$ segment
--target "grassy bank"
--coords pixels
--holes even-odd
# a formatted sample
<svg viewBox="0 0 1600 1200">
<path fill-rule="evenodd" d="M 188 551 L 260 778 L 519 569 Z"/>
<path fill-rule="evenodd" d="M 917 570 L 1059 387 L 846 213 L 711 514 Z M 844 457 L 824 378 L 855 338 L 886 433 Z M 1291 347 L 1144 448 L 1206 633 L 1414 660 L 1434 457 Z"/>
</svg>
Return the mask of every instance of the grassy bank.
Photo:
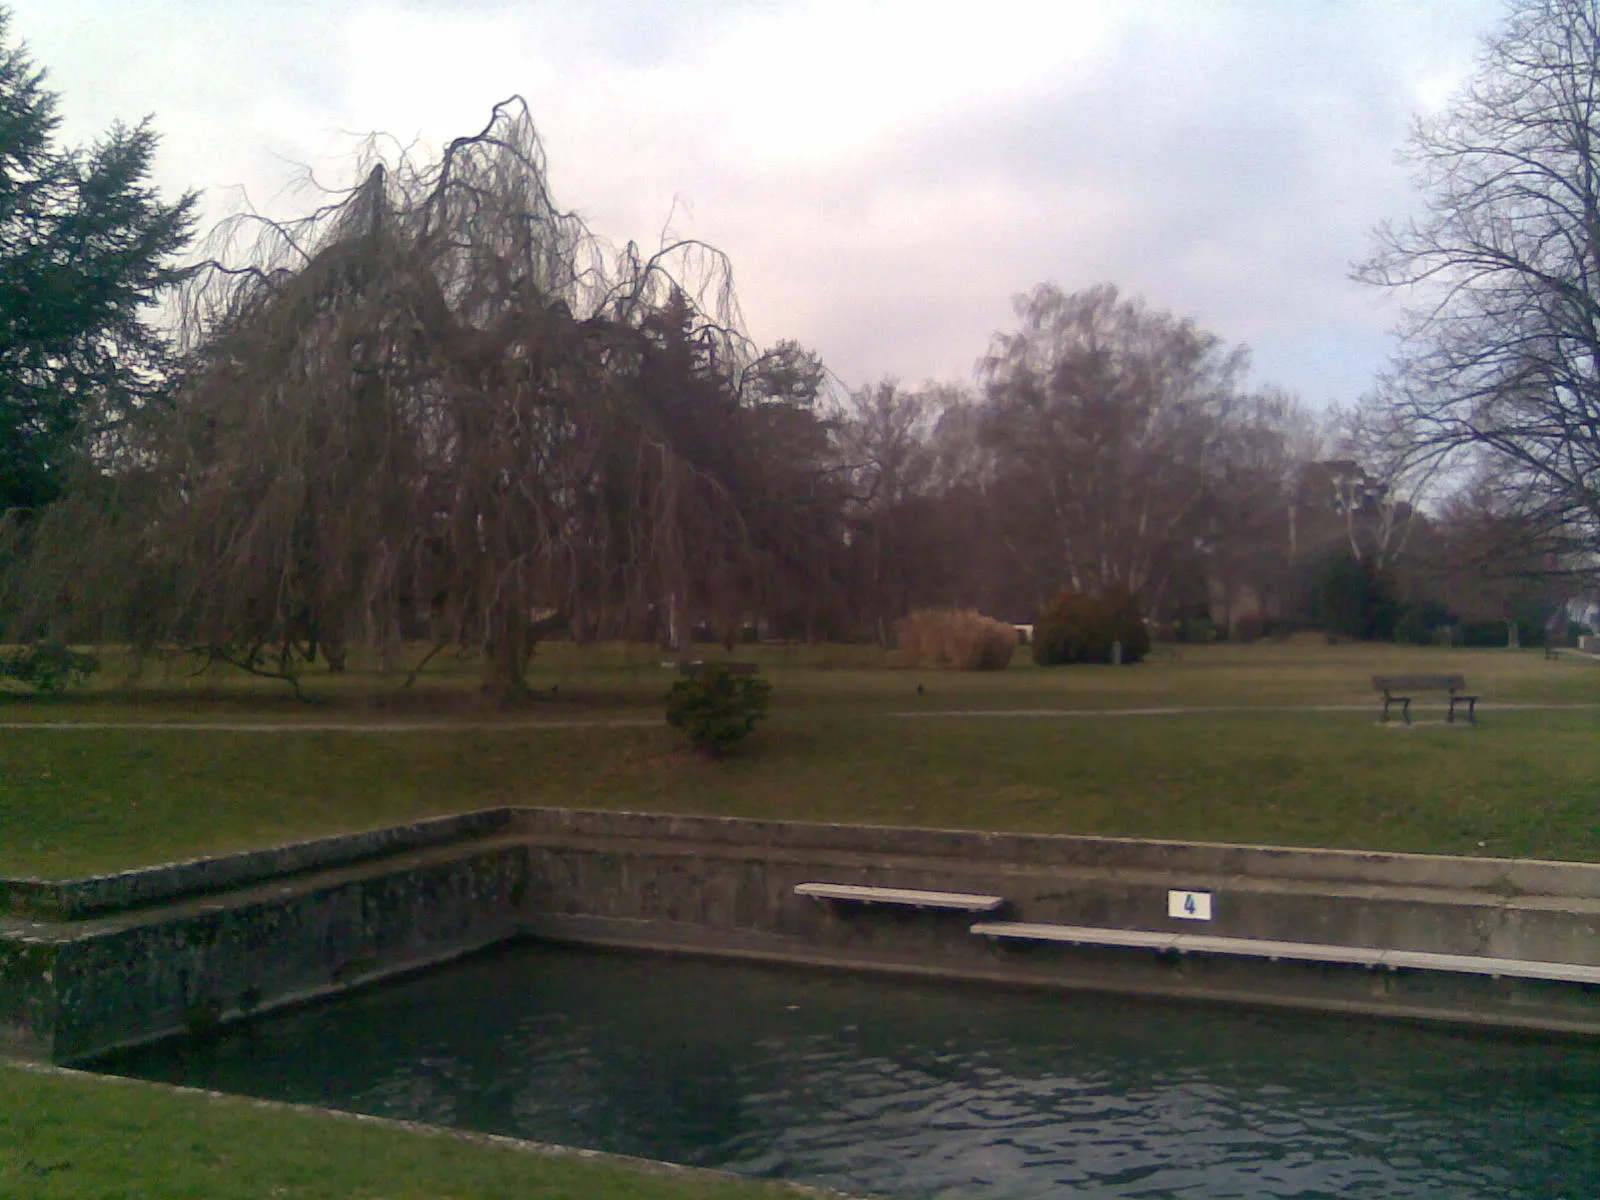
<svg viewBox="0 0 1600 1200">
<path fill-rule="evenodd" d="M 1305 635 L 1287 643 L 1158 647 L 1151 660 L 1136 667 L 1036 668 L 1022 647 L 1004 672 L 966 673 L 894 669 L 892 655 L 872 646 L 698 648 L 702 658 L 756 662 L 776 686 L 781 711 L 877 712 L 901 708 L 1095 708 L 1172 705 L 1370 704 L 1373 673 L 1460 673 L 1489 702 L 1600 702 L 1600 661 L 1544 659 L 1542 651 L 1464 650 L 1373 644 L 1329 645 Z M 140 720 L 270 721 L 412 719 L 421 716 L 476 722 L 658 713 L 660 698 L 674 676 L 654 647 L 552 643 L 541 648 L 528 675 L 533 698 L 514 709 L 487 705 L 478 691 L 482 664 L 473 656 L 438 655 L 411 687 L 353 656 L 351 670 L 333 675 L 320 666 L 302 676 L 303 703 L 282 683 L 227 670 L 194 674 L 185 660 L 147 660 L 135 677 L 123 655 L 102 651 L 105 668 L 89 688 L 40 703 L 0 691 L 0 721 Z M 409 661 L 419 661 L 426 650 L 411 647 Z"/>
<path fill-rule="evenodd" d="M 503 723 L 529 715 L 495 713 L 480 727 L 450 715 L 448 728 L 429 732 L 223 732 L 156 728 L 175 714 L 216 716 L 214 708 L 162 703 L 127 708 L 150 724 L 137 730 L 0 730 L 0 873 L 56 876 L 102 871 L 504 803 L 609 807 L 772 817 L 1600 860 L 1600 709 L 1487 709 L 1478 729 L 1423 722 L 1412 728 L 1380 727 L 1368 676 L 1378 670 L 1460 670 L 1488 704 L 1584 704 L 1600 699 L 1600 667 L 1524 654 L 1313 646 L 1205 648 L 1163 665 L 961 675 L 766 663 L 777 684 L 774 717 L 734 759 L 708 764 L 688 754 L 667 728 L 533 728 Z M 638 713 L 647 680 L 631 692 L 630 667 L 602 662 L 569 673 L 567 691 L 591 696 L 536 712 L 567 719 Z M 1154 707 L 1217 709 L 1150 716 L 963 716 L 952 712 L 1087 711 Z M 98 703 L 30 708 L 30 715 L 104 718 Z M 250 708 L 236 696 L 228 719 L 286 713 L 270 703 Z M 294 707 L 287 717 L 350 721 L 351 712 Z M 666 674 L 656 665 L 647 685 L 656 696 Z M 1316 711 L 1311 707 L 1345 704 L 1354 711 Z"/>
<path fill-rule="evenodd" d="M 0 1196 L 48 1200 L 108 1200 L 142 1196 L 167 1200 L 239 1200 L 282 1197 L 286 1200 L 445 1200 L 502 1200 L 508 1196 L 570 1200 L 769 1200 L 803 1193 L 790 1186 L 647 1171 L 613 1161 L 537 1154 L 479 1140 L 427 1134 L 385 1123 L 351 1121 L 247 1100 L 186 1093 L 137 1082 L 15 1069 L 0 1062 Z"/>
<path fill-rule="evenodd" d="M 318 706 L 292 702 L 277 685 L 235 676 L 151 678 L 54 703 L 0 703 L 0 722 L 135 722 L 137 729 L 0 729 L 0 873 L 68 877 L 506 803 L 609 807 L 752 816 L 1600 860 L 1600 709 L 1575 707 L 1600 701 L 1600 665 L 1529 654 L 1301 645 L 1196 648 L 1135 668 L 1036 669 L 1024 660 L 993 676 L 887 670 L 873 649 L 745 651 L 777 685 L 773 717 L 734 758 L 715 764 L 696 759 L 665 726 L 539 728 L 529 720 L 587 721 L 655 715 L 670 676 L 654 652 L 552 648 L 536 664 L 541 700 L 515 711 L 481 707 L 471 663 L 458 663 L 404 693 L 370 671 L 308 680 Z M 500 1146 L 113 1081 L 0 1067 L 0 1195 L 48 1198 L 173 1197 L 656 1197 L 780 1195 L 782 1187 L 646 1173 L 612 1162 L 538 1156 Z M 1378 727 L 1370 674 L 1461 672 L 1486 704 L 1481 727 L 1444 726 L 1427 710 L 1414 728 Z M 306 730 L 259 732 L 162 727 L 177 722 L 279 724 L 441 722 L 431 731 Z M 1156 715 L 1114 715 L 1127 709 L 1176 709 Z"/>
</svg>

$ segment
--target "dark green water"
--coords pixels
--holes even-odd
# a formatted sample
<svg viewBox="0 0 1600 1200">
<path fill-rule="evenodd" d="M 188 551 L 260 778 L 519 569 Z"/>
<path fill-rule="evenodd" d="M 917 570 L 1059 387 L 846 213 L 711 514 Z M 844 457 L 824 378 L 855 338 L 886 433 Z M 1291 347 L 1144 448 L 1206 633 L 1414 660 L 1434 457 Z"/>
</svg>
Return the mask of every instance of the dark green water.
<svg viewBox="0 0 1600 1200">
<path fill-rule="evenodd" d="M 813 1182 L 849 1191 L 931 1196 L 1518 1198 L 1587 1200 L 1600 1195 L 1600 1045 L 1573 1041 L 1506 1039 L 1397 1024 L 806 973 L 650 956 L 582 951 L 521 943 L 397 985 L 243 1026 L 205 1044 L 170 1042 L 96 1064 L 116 1073 Z"/>
</svg>

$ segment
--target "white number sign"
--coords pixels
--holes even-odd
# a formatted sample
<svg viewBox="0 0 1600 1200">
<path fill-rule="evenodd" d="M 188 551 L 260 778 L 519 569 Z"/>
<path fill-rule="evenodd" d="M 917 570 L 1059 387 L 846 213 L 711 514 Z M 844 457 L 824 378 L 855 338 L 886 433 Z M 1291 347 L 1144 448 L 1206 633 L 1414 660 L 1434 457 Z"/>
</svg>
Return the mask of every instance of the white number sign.
<svg viewBox="0 0 1600 1200">
<path fill-rule="evenodd" d="M 1212 919 L 1212 893 L 1200 891 L 1189 891 L 1169 890 L 1168 917 L 1182 919 L 1208 921 Z"/>
</svg>

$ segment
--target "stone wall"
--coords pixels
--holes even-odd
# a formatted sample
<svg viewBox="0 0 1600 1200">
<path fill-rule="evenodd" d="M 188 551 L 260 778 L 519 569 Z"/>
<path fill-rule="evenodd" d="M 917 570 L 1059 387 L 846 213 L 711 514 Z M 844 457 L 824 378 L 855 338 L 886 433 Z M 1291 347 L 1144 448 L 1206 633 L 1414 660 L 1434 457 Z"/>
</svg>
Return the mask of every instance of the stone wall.
<svg viewBox="0 0 1600 1200">
<path fill-rule="evenodd" d="M 499 811 L 87 881 L 53 881 L 54 893 L 9 885 L 13 911 L 0 917 L 0 1053 L 62 1061 L 174 1032 L 193 1031 L 437 963 L 517 935 L 838 968 L 1062 988 L 1083 988 L 1600 1033 L 1600 987 L 1423 970 L 1393 970 L 1063 945 L 999 945 L 971 933 L 969 914 L 820 902 L 795 895 L 797 883 L 825 881 L 1003 896 L 1001 919 L 1159 932 L 1166 931 L 1600 966 L 1600 865 L 818 824 L 549 809 Z M 1210 892 L 1213 919 L 1195 924 L 1166 915 L 1172 888 Z"/>
<path fill-rule="evenodd" d="M 471 838 L 489 836 L 503 829 L 511 819 L 511 809 L 499 808 L 232 854 L 139 868 L 104 875 L 72 879 L 0 878 L 0 913 L 69 920 L 101 912 L 117 912 L 194 895 L 225 891 L 263 880 L 276 879 L 432 846 L 456 843 Z"/>
<path fill-rule="evenodd" d="M 511 827 L 528 836 L 528 891 L 523 930 L 536 936 L 590 943 L 784 961 L 805 965 L 1455 1020 L 1471 1023 L 1600 1032 L 1600 988 L 1419 970 L 1402 971 L 1061 945 L 998 945 L 968 932 L 975 918 L 967 914 L 811 901 L 794 895 L 795 884 L 815 881 L 996 895 L 1006 899 L 1005 920 L 1600 965 L 1600 866 L 1086 838 L 1013 835 L 543 810 L 520 812 Z M 1168 890 L 1208 890 L 1214 918 L 1201 924 L 1168 917 Z"/>
<path fill-rule="evenodd" d="M 16 1055 L 65 1061 L 121 1045 L 186 1031 L 199 1033 L 256 1011 L 330 994 L 455 957 L 517 935 L 517 908 L 526 891 L 525 852 L 517 842 L 482 842 L 415 853 L 211 898 L 84 921 L 0 924 L 0 1045 Z"/>
</svg>

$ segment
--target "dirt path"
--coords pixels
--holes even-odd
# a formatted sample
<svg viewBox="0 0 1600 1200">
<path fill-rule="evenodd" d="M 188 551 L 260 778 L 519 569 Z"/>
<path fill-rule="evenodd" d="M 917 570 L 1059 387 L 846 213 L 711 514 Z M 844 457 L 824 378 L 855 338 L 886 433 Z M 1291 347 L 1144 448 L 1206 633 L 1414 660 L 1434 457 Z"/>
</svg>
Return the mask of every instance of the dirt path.
<svg viewBox="0 0 1600 1200">
<path fill-rule="evenodd" d="M 603 728 L 647 728 L 665 725 L 660 717 L 623 717 L 474 722 L 461 720 L 403 721 L 252 722 L 230 721 L 0 721 L 0 731 L 25 730 L 77 731 L 171 731 L 249 733 L 308 733 L 325 732 L 385 734 L 486 731 L 501 732 Z M 989 718 L 1033 719 L 1144 718 L 1193 715 L 1298 712 L 1314 713 L 1373 712 L 1373 705 L 1258 705 L 1145 707 L 1105 709 L 947 709 L 920 711 L 896 711 L 877 715 L 894 719 Z M 1478 704 L 1479 712 L 1513 711 L 1600 710 L 1600 703 L 1512 703 Z"/>
<path fill-rule="evenodd" d="M 1274 705 L 1190 706 L 1107 709 L 1045 709 L 977 710 L 960 709 L 892 712 L 884 715 L 897 718 L 920 719 L 947 718 L 1086 718 L 1141 717 L 1218 714 L 1302 712 L 1374 712 L 1371 704 L 1347 704 L 1343 705 Z M 1515 702 L 1488 704 L 1479 702 L 1478 712 L 1520 710 L 1600 710 L 1600 703 L 1519 703 Z M 1430 711 L 1428 707 L 1417 711 Z"/>
<path fill-rule="evenodd" d="M 393 734 L 434 732 L 507 731 L 558 729 L 652 727 L 665 724 L 663 718 L 594 718 L 590 719 L 484 722 L 439 720 L 435 721 L 352 722 L 344 721 L 312 722 L 163 721 L 155 720 L 143 722 L 117 721 L 0 722 L 0 730 L 107 731 L 119 730 L 260 733 L 303 733 L 326 732 Z"/>
</svg>

